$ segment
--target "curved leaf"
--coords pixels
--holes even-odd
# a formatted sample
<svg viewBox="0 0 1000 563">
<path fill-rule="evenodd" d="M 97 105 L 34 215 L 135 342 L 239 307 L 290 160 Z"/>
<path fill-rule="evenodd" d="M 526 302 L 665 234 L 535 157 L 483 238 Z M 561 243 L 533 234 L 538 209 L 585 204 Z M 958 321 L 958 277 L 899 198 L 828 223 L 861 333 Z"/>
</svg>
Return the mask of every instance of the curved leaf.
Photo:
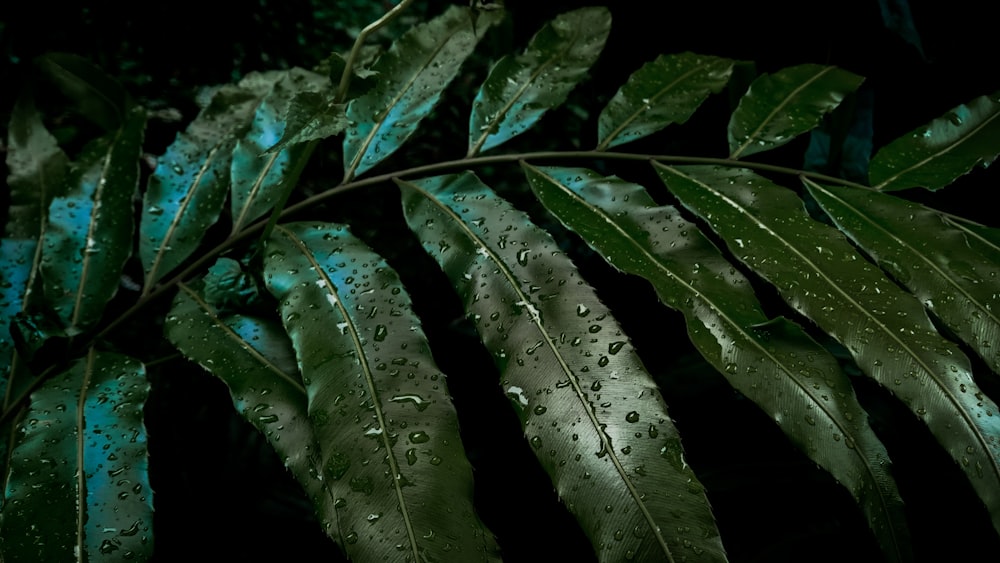
<svg viewBox="0 0 1000 563">
<path fill-rule="evenodd" d="M 910 291 L 929 309 L 981 356 L 995 373 L 1000 373 L 1000 352 L 996 345 L 1000 338 L 1000 264 L 969 247 L 964 233 L 949 226 L 938 213 L 923 206 L 894 197 L 865 190 L 820 185 L 805 179 L 808 190 L 840 229 L 877 261 L 879 265 Z"/>
<path fill-rule="evenodd" d="M 295 94 L 302 92 L 315 92 L 329 86 L 329 79 L 318 74 L 296 68 L 285 72 L 256 109 L 250 130 L 240 139 L 232 153 L 231 168 L 231 206 L 233 221 L 233 234 L 272 209 L 282 195 L 285 184 L 311 152 L 301 145 L 294 145 L 281 150 L 269 151 L 282 136 L 286 128 L 286 114 L 289 103 Z"/>
<path fill-rule="evenodd" d="M 122 129 L 87 146 L 73 169 L 69 194 L 53 199 L 49 211 L 49 224 L 44 234 L 41 268 L 46 298 L 71 334 L 95 323 L 100 319 L 106 304 L 116 292 L 123 267 L 131 252 L 134 226 L 132 201 L 138 183 L 138 165 L 145 123 L 145 111 L 138 107 L 130 111 Z"/>
<path fill-rule="evenodd" d="M 977 164 L 990 164 L 1000 152 L 1000 93 L 989 96 L 981 96 L 966 104 L 960 105 L 941 117 L 892 142 L 878 151 L 872 161 L 869 176 L 871 184 L 878 190 L 889 191 L 921 186 L 932 191 L 945 187 L 961 176 L 967 173 Z"/>
<path fill-rule="evenodd" d="M 199 245 L 207 229 L 218 220 L 229 186 L 229 169 L 237 134 L 245 128 L 261 98 L 250 91 L 232 86 L 225 86 L 214 95 L 211 102 L 188 127 L 185 133 L 180 133 L 158 162 L 155 170 L 148 181 L 140 224 L 139 255 L 146 274 L 145 287 L 148 291 L 159 280 L 189 257 Z"/>
<path fill-rule="evenodd" d="M 579 168 L 536 167 L 523 164 L 532 189 L 546 207 L 619 270 L 646 278 L 654 287 L 661 301 L 686 315 L 689 336 L 702 355 L 737 389 L 766 411 L 799 448 L 853 493 L 891 561 L 905 561 L 912 558 L 901 498 L 889 472 L 888 453 L 867 424 L 867 416 L 835 359 L 796 325 L 782 318 L 767 319 L 748 282 L 703 235 L 671 206 L 658 206 L 641 186 Z"/>
<path fill-rule="evenodd" d="M 472 502 L 472 473 L 459 438 L 456 415 L 407 296 L 393 271 L 344 227 L 320 223 L 279 224 L 265 245 L 265 280 L 271 293 L 279 300 L 282 319 L 293 344 L 309 398 L 308 412 L 321 452 L 324 482 L 335 498 L 341 534 L 352 559 L 370 561 L 495 560 L 497 549 L 490 534 L 475 517 Z"/>
<path fill-rule="evenodd" d="M 35 62 L 43 74 L 68 98 L 73 101 L 79 114 L 101 127 L 107 132 L 112 132 L 125 126 L 128 120 L 129 96 L 124 87 L 105 72 L 83 57 L 69 53 L 47 53 L 37 58 Z"/>
<path fill-rule="evenodd" d="M 439 100 L 442 92 L 458 73 L 461 65 L 474 49 L 480 36 L 473 30 L 473 15 L 471 9 L 452 5 L 443 15 L 412 29 L 395 42 L 387 52 L 381 56 L 371 69 L 380 76 L 376 86 L 364 95 L 351 101 L 347 109 L 348 127 L 343 146 L 346 179 L 365 172 L 396 151 L 416 130 L 421 120 L 428 115 Z M 483 33 L 486 29 L 480 28 L 478 33 Z"/>
<path fill-rule="evenodd" d="M 204 299 L 201 284 L 187 285 L 182 282 L 166 321 L 166 336 L 187 358 L 198 363 L 228 385 L 235 408 L 262 433 L 312 500 L 328 534 L 339 542 L 336 511 L 332 497 L 322 482 L 319 448 L 308 419 L 306 390 L 300 377 L 291 343 L 278 321 L 245 315 L 223 315 Z"/>
<path fill-rule="evenodd" d="M 837 107 L 846 95 L 857 89 L 863 81 L 862 77 L 836 67 L 807 64 L 783 69 L 771 75 L 763 74 L 754 81 L 731 116 L 728 128 L 730 155 L 733 159 L 769 150 L 787 143 L 793 138 L 814 128 L 823 116 Z"/>
<path fill-rule="evenodd" d="M 42 122 L 41 117 L 30 98 L 22 96 L 13 107 L 9 129 L 6 159 L 8 170 L 7 185 L 9 189 L 9 204 L 5 232 L 8 237 L 26 239 L 39 237 L 47 220 L 48 209 L 53 197 L 64 194 L 66 190 L 64 179 L 70 161 Z"/>
<path fill-rule="evenodd" d="M 318 92 L 298 92 L 290 100 L 285 118 L 285 128 L 279 141 L 265 152 L 272 153 L 293 145 L 308 141 L 322 139 L 339 134 L 347 128 L 348 122 L 346 115 L 346 104 L 337 103 L 335 96 L 328 95 Z"/>
<path fill-rule="evenodd" d="M 563 501 L 578 520 L 601 561 L 680 561 L 695 556 L 704 561 L 725 561 L 725 556 L 708 502 L 695 475 L 683 460 L 680 439 L 657 389 L 620 327 L 547 233 L 532 225 L 527 217 L 502 200 L 470 173 L 411 181 L 396 181 L 401 186 L 407 222 L 453 282 L 502 375 L 501 385 L 521 417 L 524 433 Z"/>
<path fill-rule="evenodd" d="M 944 220 L 952 227 L 959 230 L 965 234 L 968 244 L 989 259 L 1000 264 L 1000 229 L 988 227 L 960 217 L 952 216 L 944 216 Z"/>
<path fill-rule="evenodd" d="M 640 139 L 659 131 L 672 123 L 684 124 L 710 94 L 720 92 L 728 82 L 733 66 L 733 60 L 690 53 L 663 55 L 636 71 L 618 91 L 601 113 L 598 124 L 598 151 Z"/>
<path fill-rule="evenodd" d="M 33 394 L 31 406 L 21 425 L 16 447 L 11 455 L 0 533 L 5 561 L 16 562 L 148 559 L 152 553 L 152 492 L 148 482 L 146 440 L 141 411 L 148 391 L 144 365 L 125 356 L 93 350 L 52 378 Z"/>
<path fill-rule="evenodd" d="M 469 124 L 469 156 L 493 148 L 522 133 L 539 121 L 546 111 L 560 105 L 597 59 L 605 43 L 610 30 L 611 16 L 609 11 L 602 7 L 586 7 L 562 14 L 542 28 L 533 38 L 523 53 L 515 57 L 505 56 L 493 68 L 475 98 Z"/>
<path fill-rule="evenodd" d="M 9 328 L 16 314 L 24 311 L 29 292 L 28 292 L 34 272 L 34 261 L 36 254 L 37 242 L 33 240 L 13 239 L 2 239 L 0 243 L 0 398 L 6 398 L 9 379 L 15 371 L 14 361 L 15 349 Z M 6 409 L 6 400 L 0 399 L 0 404 Z"/>
<path fill-rule="evenodd" d="M 1000 529 L 1000 418 L 996 404 L 980 392 L 972 377 L 969 361 L 959 349 L 936 333 L 921 304 L 861 257 L 838 231 L 809 218 L 796 194 L 748 171 L 699 166 L 674 167 L 656 166 L 658 172 L 674 194 L 690 209 L 707 220 L 739 259 L 778 288 L 784 300 L 844 345 L 862 370 L 898 397 L 926 424 L 939 442 L 960 465 L 991 514 L 995 528 Z"/>
</svg>

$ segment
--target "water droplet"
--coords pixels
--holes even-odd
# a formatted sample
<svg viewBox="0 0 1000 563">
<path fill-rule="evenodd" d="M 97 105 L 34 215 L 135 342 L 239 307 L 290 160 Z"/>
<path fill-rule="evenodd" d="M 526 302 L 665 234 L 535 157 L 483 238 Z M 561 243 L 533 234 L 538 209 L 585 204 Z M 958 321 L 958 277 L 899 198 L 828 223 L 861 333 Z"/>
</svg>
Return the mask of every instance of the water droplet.
<svg viewBox="0 0 1000 563">
<path fill-rule="evenodd" d="M 608 350 L 609 354 L 614 355 L 618 353 L 622 349 L 625 344 L 625 341 L 617 341 L 609 344 Z"/>
<path fill-rule="evenodd" d="M 627 422 L 632 423 L 638 422 L 640 418 L 640 414 L 636 411 L 632 411 L 627 414 L 625 418 Z"/>
<path fill-rule="evenodd" d="M 547 409 L 546 407 L 541 405 L 538 405 L 534 407 L 533 411 L 535 415 L 541 415 L 545 413 Z"/>
<path fill-rule="evenodd" d="M 385 325 L 380 324 L 376 326 L 374 337 L 374 341 L 380 342 L 384 341 L 387 335 L 387 329 Z"/>
<path fill-rule="evenodd" d="M 540 437 L 539 436 L 535 436 L 530 439 L 530 441 L 531 445 L 536 449 L 540 449 L 542 446 L 542 441 Z"/>
<path fill-rule="evenodd" d="M 412 443 L 419 444 L 425 443 L 430 440 L 430 436 L 425 432 L 421 431 L 417 431 L 409 434 L 409 439 Z"/>
</svg>

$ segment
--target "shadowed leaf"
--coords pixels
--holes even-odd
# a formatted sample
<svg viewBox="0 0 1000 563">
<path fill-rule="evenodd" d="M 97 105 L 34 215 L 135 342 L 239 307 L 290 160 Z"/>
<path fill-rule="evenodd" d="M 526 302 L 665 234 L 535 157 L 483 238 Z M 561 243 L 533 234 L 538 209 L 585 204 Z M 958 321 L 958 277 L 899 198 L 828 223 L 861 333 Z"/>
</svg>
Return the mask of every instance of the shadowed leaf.
<svg viewBox="0 0 1000 563">
<path fill-rule="evenodd" d="M 888 453 L 867 424 L 867 417 L 835 359 L 796 325 L 782 318 L 767 319 L 749 283 L 698 230 L 672 207 L 657 205 L 641 186 L 579 168 L 536 167 L 523 165 L 532 188 L 544 206 L 620 271 L 641 276 L 653 285 L 663 303 L 685 314 L 689 336 L 702 355 L 738 390 L 765 410 L 800 449 L 849 489 L 865 512 L 870 527 L 878 535 L 890 561 L 910 560 L 908 533 L 901 499 L 889 471 Z"/>
<path fill-rule="evenodd" d="M 1000 153 L 1000 93 L 989 96 L 981 96 L 966 104 L 960 105 L 941 117 L 892 142 L 878 151 L 872 161 L 869 175 L 871 184 L 878 190 L 889 191 L 916 187 L 937 190 L 948 185 L 978 164 L 989 165 Z"/>
<path fill-rule="evenodd" d="M 494 66 L 475 98 L 469 124 L 469 157 L 493 148 L 522 133 L 537 123 L 547 111 L 560 105 L 597 59 L 604 45 L 610 30 L 611 18 L 609 11 L 601 7 L 587 7 L 562 14 L 546 25 L 535 35 L 523 53 L 516 56 L 507 55 Z"/>
<path fill-rule="evenodd" d="M 138 165 L 145 123 L 145 111 L 138 107 L 130 111 L 122 129 L 90 143 L 74 166 L 67 195 L 54 198 L 49 209 L 49 222 L 44 234 L 41 267 L 46 299 L 63 321 L 70 334 L 91 326 L 100 319 L 106 304 L 116 292 L 124 264 L 131 254 L 134 227 L 133 201 L 138 181 Z"/>
<path fill-rule="evenodd" d="M 144 560 L 152 556 L 152 492 L 148 482 L 146 440 L 142 411 L 148 390 L 144 366 L 136 360 L 116 354 L 93 350 L 50 379 L 32 395 L 31 405 L 21 424 L 19 435 L 11 457 L 4 495 L 5 500 L 0 532 L 6 562 Z"/>
<path fill-rule="evenodd" d="M 702 166 L 668 167 L 656 165 L 659 175 L 684 205 L 706 220 L 725 241 L 734 255 L 776 287 L 787 302 L 846 347 L 860 368 L 901 400 L 921 419 L 964 471 L 993 518 L 994 527 L 1000 530 L 1000 421 L 996 404 L 977 389 L 967 357 L 954 345 L 941 337 L 934 329 L 919 300 L 900 289 L 872 265 L 862 258 L 838 231 L 809 218 L 796 194 L 744 169 L 726 169 Z"/>
<path fill-rule="evenodd" d="M 403 204 L 408 224 L 449 277 L 501 373 L 500 385 L 520 417 L 525 435 L 567 509 L 576 517 L 601 561 L 681 561 L 690 556 L 705 561 L 726 561 L 708 502 L 694 472 L 685 464 L 680 439 L 652 378 L 645 369 L 620 327 L 548 234 L 534 226 L 524 214 L 515 210 L 471 173 L 397 182 L 403 190 Z"/>
<path fill-rule="evenodd" d="M 266 245 L 264 277 L 269 290 L 279 301 L 282 320 L 293 344 L 309 398 L 308 412 L 321 452 L 323 480 L 334 498 L 348 555 L 357 561 L 498 560 L 497 549 L 489 532 L 479 523 L 472 506 L 472 473 L 459 437 L 455 412 L 408 299 L 392 269 L 342 226 L 320 223 L 298 223 L 276 227 Z"/>
<path fill-rule="evenodd" d="M 317 140 L 336 135 L 344 131 L 348 125 L 346 114 L 346 104 L 336 103 L 334 96 L 316 92 L 301 92 L 294 95 L 289 104 L 285 118 L 286 125 L 280 140 L 265 153 L 272 153 L 293 145 L 312 140 Z"/>
<path fill-rule="evenodd" d="M 823 116 L 837 107 L 846 95 L 857 89 L 863 81 L 862 77 L 836 67 L 807 64 L 783 69 L 771 75 L 764 74 L 754 80 L 731 117 L 728 129 L 729 148 L 733 159 L 773 149 L 814 128 Z"/>
<path fill-rule="evenodd" d="M 659 131 L 672 123 L 684 124 L 710 94 L 720 92 L 727 83 L 733 67 L 733 61 L 722 58 L 685 53 L 673 55 L 662 55 L 635 72 L 619 90 L 600 114 L 597 150 L 602 150 L 639 139 Z"/>
<path fill-rule="evenodd" d="M 48 53 L 37 58 L 35 62 L 44 75 L 67 97 L 74 103 L 79 114 L 102 128 L 107 132 L 112 132 L 124 126 L 128 120 L 129 98 L 127 91 L 115 80 L 98 67 L 83 57 L 68 53 Z"/>
</svg>

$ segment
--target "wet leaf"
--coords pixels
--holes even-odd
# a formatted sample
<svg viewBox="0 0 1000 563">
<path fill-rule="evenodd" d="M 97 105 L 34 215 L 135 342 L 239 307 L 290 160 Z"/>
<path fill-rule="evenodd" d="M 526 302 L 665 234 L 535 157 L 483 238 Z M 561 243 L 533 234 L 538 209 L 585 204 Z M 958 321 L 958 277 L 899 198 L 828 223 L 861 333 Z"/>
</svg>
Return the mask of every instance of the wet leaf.
<svg viewBox="0 0 1000 563">
<path fill-rule="evenodd" d="M 525 436 L 569 511 L 576 517 L 601 561 L 664 561 L 696 556 L 703 561 L 725 561 L 725 556 L 708 502 L 694 473 L 684 461 L 682 445 L 653 379 L 645 369 L 621 328 L 548 234 L 534 226 L 524 214 L 512 208 L 469 172 L 414 181 L 397 181 L 403 191 L 404 210 L 408 224 L 449 277 L 501 373 L 501 387 L 520 416 Z"/>
<path fill-rule="evenodd" d="M 134 225 L 132 208 L 138 180 L 138 165 L 145 123 L 145 111 L 138 107 L 130 111 L 122 129 L 90 143 L 74 165 L 67 195 L 54 198 L 49 209 L 49 223 L 44 234 L 41 267 L 46 299 L 62 320 L 70 335 L 94 324 L 100 319 L 106 304 L 116 292 L 124 264 L 131 254 Z"/>
<path fill-rule="evenodd" d="M 354 560 L 452 560 L 473 561 L 498 559 L 496 544 L 474 514 L 472 502 L 472 472 L 459 437 L 455 412 L 447 393 L 444 375 L 437 369 L 407 296 L 393 270 L 342 226 L 321 223 L 278 225 L 266 244 L 264 277 L 269 291 L 279 300 L 281 318 L 293 344 L 309 398 L 308 413 L 320 448 L 324 482 L 335 499 L 348 554 Z"/>
<path fill-rule="evenodd" d="M 241 264 L 235 260 L 223 257 L 218 259 L 214 265 L 210 267 L 204 278 L 204 298 L 210 305 L 221 313 L 246 311 L 260 304 L 260 298 L 257 283 L 254 278 L 243 270 Z"/>
<path fill-rule="evenodd" d="M 152 492 L 148 481 L 146 439 L 142 411 L 148 390 L 144 365 L 123 355 L 97 351 L 91 348 L 85 357 L 78 359 L 32 394 L 30 409 L 21 422 L 6 481 L 3 516 L 0 531 L 6 562 L 126 560 L 144 560 L 152 556 Z"/>
<path fill-rule="evenodd" d="M 442 15 L 407 32 L 373 65 L 372 70 L 378 74 L 378 80 L 374 88 L 362 96 L 351 101 L 347 109 L 347 118 L 350 124 L 343 143 L 345 178 L 349 179 L 370 169 L 397 150 L 416 130 L 421 120 L 426 117 L 438 102 L 443 91 L 456 76 L 463 62 L 472 52 L 486 27 L 473 29 L 473 15 L 470 9 L 453 5 Z"/>
<path fill-rule="evenodd" d="M 140 226 L 139 253 L 146 275 L 145 284 L 147 290 L 191 255 L 199 246 L 207 230 L 218 220 L 229 187 L 230 164 L 237 137 L 247 126 L 260 97 L 251 91 L 234 86 L 223 86 L 213 97 L 211 102 L 176 139 L 158 161 L 156 169 L 149 179 L 144 197 Z"/>
<path fill-rule="evenodd" d="M 821 185 L 805 179 L 806 187 L 839 228 L 846 234 L 898 282 L 909 290 L 932 312 L 983 358 L 994 372 L 1000 373 L 1000 352 L 995 345 L 1000 339 L 1000 264 L 969 247 L 964 232 L 949 226 L 937 212 L 917 204 L 895 197 L 865 190 Z"/>
<path fill-rule="evenodd" d="M 738 390 L 765 410 L 800 449 L 829 472 L 854 495 L 891 561 L 911 560 L 906 522 L 901 499 L 889 471 L 888 453 L 866 422 L 867 416 L 835 359 L 796 325 L 783 318 L 767 319 L 747 279 L 732 267 L 715 246 L 671 206 L 658 206 L 641 186 L 581 168 L 536 167 L 523 164 L 531 187 L 545 207 L 619 270 L 646 278 L 654 287 L 661 301 L 685 315 L 689 336 L 702 355 Z"/>
<path fill-rule="evenodd" d="M 275 145 L 282 136 L 287 126 L 285 118 L 289 103 L 295 94 L 303 92 L 316 92 L 329 87 L 329 80 L 321 75 L 300 69 L 291 69 L 283 74 L 256 109 L 250 129 L 238 142 L 232 156 L 231 167 L 231 206 L 234 233 L 270 211 L 281 196 L 286 183 L 302 158 L 307 160 L 309 153 L 302 144 L 271 152 L 267 150 Z"/>
<path fill-rule="evenodd" d="M 669 167 L 656 165 L 658 173 L 684 205 L 706 220 L 724 240 L 734 255 L 774 286 L 791 306 L 845 346 L 861 369 L 902 401 L 920 418 L 964 471 L 993 518 L 994 527 L 1000 530 L 1000 422 L 996 404 L 980 392 L 972 377 L 968 358 L 954 345 L 941 337 L 934 329 L 921 304 L 859 255 L 839 231 L 809 218 L 796 194 L 748 171 L 701 166 Z"/>
<path fill-rule="evenodd" d="M 129 118 L 130 103 L 128 93 L 120 83 L 85 58 L 71 53 L 48 53 L 37 58 L 35 62 L 42 73 L 68 98 L 74 103 L 79 114 L 102 128 L 107 132 L 113 132 L 125 126 Z"/>
<path fill-rule="evenodd" d="M 727 85 L 733 66 L 733 61 L 727 59 L 690 53 L 662 55 L 636 71 L 618 91 L 601 113 L 599 120 L 599 142 L 597 150 L 602 150 L 642 138 L 659 131 L 672 123 L 684 124 L 710 94 L 719 92 Z"/>
<path fill-rule="evenodd" d="M 286 124 L 280 140 L 265 152 L 272 153 L 293 145 L 313 140 L 318 140 L 339 134 L 347 128 L 348 122 L 346 115 L 346 104 L 338 103 L 333 95 L 316 92 L 301 92 L 294 95 L 289 104 L 285 118 Z"/>
<path fill-rule="evenodd" d="M 869 175 L 871 184 L 878 190 L 887 191 L 918 187 L 934 191 L 947 186 L 978 164 L 989 165 L 1000 153 L 1000 93 L 989 96 L 981 96 L 966 104 L 960 105 L 941 117 L 892 142 L 878 151 L 872 161 Z"/>
<path fill-rule="evenodd" d="M 771 75 L 763 74 L 754 81 L 731 116 L 728 129 L 730 157 L 734 159 L 769 150 L 787 143 L 795 137 L 816 127 L 823 115 L 835 109 L 846 95 L 856 90 L 863 81 L 862 77 L 836 67 L 811 64 L 807 64 L 783 69 Z"/>
<path fill-rule="evenodd" d="M 187 358 L 198 363 L 228 386 L 235 408 L 263 434 L 312 501 L 327 533 L 341 544 L 333 495 L 323 486 L 319 448 L 308 419 L 306 390 L 302 383 L 291 343 L 278 320 L 245 315 L 224 315 L 206 300 L 201 283 L 181 284 L 166 322 L 166 336 Z"/>
<path fill-rule="evenodd" d="M 9 328 L 16 315 L 24 311 L 27 299 L 28 289 L 33 272 L 33 261 L 36 254 L 37 241 L 33 240 L 13 239 L 2 239 L 0 243 L 0 397 L 5 397 L 9 378 L 13 376 L 16 368 L 14 360 L 15 352 L 14 343 Z"/>
<path fill-rule="evenodd" d="M 610 30 L 611 16 L 609 11 L 602 7 L 586 7 L 562 14 L 547 24 L 534 36 L 524 52 L 516 56 L 505 55 L 492 69 L 474 100 L 469 126 L 469 156 L 491 149 L 522 133 L 538 122 L 547 111 L 563 103 L 572 89 L 582 80 L 601 52 Z"/>
</svg>

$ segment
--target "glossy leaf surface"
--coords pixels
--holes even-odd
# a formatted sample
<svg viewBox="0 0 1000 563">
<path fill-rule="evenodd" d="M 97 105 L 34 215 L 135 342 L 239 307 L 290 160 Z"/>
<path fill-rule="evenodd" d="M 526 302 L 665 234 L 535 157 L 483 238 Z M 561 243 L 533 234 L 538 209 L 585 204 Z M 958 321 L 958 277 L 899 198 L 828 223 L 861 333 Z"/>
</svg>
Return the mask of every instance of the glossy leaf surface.
<svg viewBox="0 0 1000 563">
<path fill-rule="evenodd" d="M 88 145 L 76 163 L 70 179 L 71 185 L 68 195 L 54 198 L 49 209 L 49 224 L 44 234 L 41 266 L 46 298 L 71 333 L 90 326 L 99 320 L 106 304 L 116 292 L 124 263 L 131 254 L 134 225 L 133 214 L 133 200 L 138 180 L 138 165 L 145 122 L 145 111 L 140 107 L 129 112 L 123 128 Z"/>
<path fill-rule="evenodd" d="M 992 515 L 994 526 L 1000 530 L 1000 421 L 996 404 L 980 392 L 972 377 L 968 358 L 953 344 L 943 339 L 935 330 L 918 299 L 901 290 L 881 272 L 862 258 L 838 231 L 809 218 L 796 194 L 748 171 L 699 166 L 671 167 L 656 165 L 658 173 L 684 205 L 706 220 L 727 243 L 734 255 L 776 287 L 787 302 L 846 347 L 860 368 L 905 403 L 926 425 L 963 470 Z"/>
<path fill-rule="evenodd" d="M 694 473 L 682 460 L 683 448 L 656 386 L 620 327 L 548 234 L 534 226 L 524 214 L 512 208 L 471 173 L 399 182 L 408 223 L 451 280 L 501 373 L 501 387 L 520 416 L 525 436 L 564 503 L 580 524 L 601 561 L 679 561 L 696 555 L 705 562 L 726 560 L 708 503 Z"/>
<path fill-rule="evenodd" d="M 765 74 L 755 79 L 731 116 L 728 131 L 730 158 L 738 158 L 773 149 L 814 128 L 823 116 L 837 107 L 845 96 L 859 87 L 864 78 L 836 67 L 807 64 L 783 69 L 771 75 Z"/>
<path fill-rule="evenodd" d="M 522 133 L 537 123 L 547 111 L 560 105 L 597 59 L 606 41 L 610 30 L 611 18 L 609 11 L 601 7 L 586 7 L 562 14 L 543 27 L 533 38 L 523 53 L 516 56 L 507 55 L 494 66 L 475 98 L 469 124 L 469 157 L 493 148 Z"/>
<path fill-rule="evenodd" d="M 989 96 L 982 96 L 955 108 L 943 116 L 892 142 L 878 151 L 872 161 L 869 174 L 871 185 L 880 190 L 887 191 L 918 187 L 935 190 L 945 187 L 978 164 L 990 164 L 1000 152 L 1000 93 Z"/>
<path fill-rule="evenodd" d="M 315 92 L 329 86 L 329 80 L 323 76 L 300 69 L 291 69 L 283 74 L 256 109 L 249 131 L 240 139 L 232 153 L 231 170 L 231 209 L 233 220 L 233 233 L 237 232 L 272 209 L 282 194 L 286 182 L 300 163 L 299 159 L 307 159 L 309 154 L 303 146 L 297 145 L 274 151 L 268 151 L 282 136 L 287 126 L 285 116 L 289 103 L 294 95 L 301 92 Z"/>
<path fill-rule="evenodd" d="M 307 394 L 299 373 L 291 343 L 278 320 L 239 314 L 222 314 L 205 299 L 201 283 L 189 285 L 181 283 L 166 323 L 166 336 L 187 358 L 197 363 L 227 384 L 236 410 L 262 433 L 313 502 L 328 534 L 339 542 L 333 498 L 323 486 L 319 450 L 307 414 Z"/>
<path fill-rule="evenodd" d="M 269 290 L 279 301 L 282 320 L 294 346 L 308 396 L 308 414 L 321 450 L 323 480 L 335 499 L 340 529 L 349 556 L 358 561 L 498 560 L 494 539 L 477 520 L 472 505 L 472 473 L 459 437 L 456 414 L 446 391 L 444 375 L 437 369 L 408 298 L 393 270 L 342 226 L 322 223 L 298 223 L 278 226 L 266 244 L 264 277 Z"/>
<path fill-rule="evenodd" d="M 90 349 L 86 356 L 72 363 L 67 369 L 47 381 L 32 396 L 30 409 L 22 421 L 17 442 L 11 456 L 4 496 L 5 501 L 0 533 L 6 562 L 145 560 L 152 554 L 152 496 L 147 473 L 146 436 L 141 412 L 149 389 L 142 363 L 122 355 Z"/>
<path fill-rule="evenodd" d="M 416 130 L 421 120 L 428 115 L 439 100 L 444 89 L 456 76 L 463 62 L 472 52 L 485 28 L 481 26 L 473 30 L 473 12 L 467 7 L 452 6 L 444 14 L 407 32 L 373 65 L 372 70 L 378 73 L 379 79 L 375 87 L 364 95 L 351 101 L 347 109 L 347 118 L 350 124 L 343 142 L 345 175 L 348 179 L 368 170 L 397 150 Z"/>
<path fill-rule="evenodd" d="M 799 327 L 783 318 L 767 319 L 748 282 L 697 229 L 670 206 L 658 206 L 641 186 L 581 168 L 536 167 L 524 164 L 531 187 L 547 209 L 621 271 L 643 277 L 653 285 L 661 302 L 685 314 L 689 336 L 700 352 L 735 388 L 759 405 L 805 453 L 852 492 L 891 560 L 909 560 L 908 534 L 901 499 L 889 472 L 888 453 L 867 424 L 867 416 L 834 358 Z"/>
<path fill-rule="evenodd" d="M 647 63 L 632 75 L 609 102 L 600 115 L 598 123 L 598 151 L 636 140 L 655 133 L 673 123 L 684 123 L 710 94 L 719 92 L 726 86 L 732 71 L 733 61 L 723 58 L 685 53 L 671 55 L 662 55 L 653 61 Z"/>
<path fill-rule="evenodd" d="M 207 229 L 217 221 L 228 191 L 231 158 L 236 137 L 247 125 L 259 99 L 254 93 L 234 86 L 225 86 L 217 92 L 211 102 L 172 144 L 158 161 L 156 169 L 148 180 L 140 223 L 139 255 L 146 273 L 145 286 L 150 287 L 189 257 L 199 245 Z"/>
<path fill-rule="evenodd" d="M 285 119 L 285 128 L 279 141 L 272 147 L 267 150 L 268 154 L 299 143 L 322 139 L 339 134 L 347 128 L 348 122 L 346 115 L 346 104 L 337 103 L 333 96 L 317 92 L 301 92 L 294 95 L 290 101 Z"/>
<path fill-rule="evenodd" d="M 27 297 L 27 291 L 33 272 L 33 263 L 36 253 L 37 244 L 36 240 L 14 239 L 2 239 L 0 243 L 0 397 L 4 397 L 15 351 L 9 328 L 16 314 L 24 310 Z"/>
<path fill-rule="evenodd" d="M 996 345 L 1000 338 L 1000 264 L 969 247 L 964 233 L 949 226 L 938 213 L 920 205 L 891 196 L 864 190 L 822 185 L 806 180 L 806 187 L 839 228 L 870 255 L 896 280 L 908 289 L 930 310 L 977 352 L 995 373 L 1000 373 L 1000 352 Z"/>
</svg>

